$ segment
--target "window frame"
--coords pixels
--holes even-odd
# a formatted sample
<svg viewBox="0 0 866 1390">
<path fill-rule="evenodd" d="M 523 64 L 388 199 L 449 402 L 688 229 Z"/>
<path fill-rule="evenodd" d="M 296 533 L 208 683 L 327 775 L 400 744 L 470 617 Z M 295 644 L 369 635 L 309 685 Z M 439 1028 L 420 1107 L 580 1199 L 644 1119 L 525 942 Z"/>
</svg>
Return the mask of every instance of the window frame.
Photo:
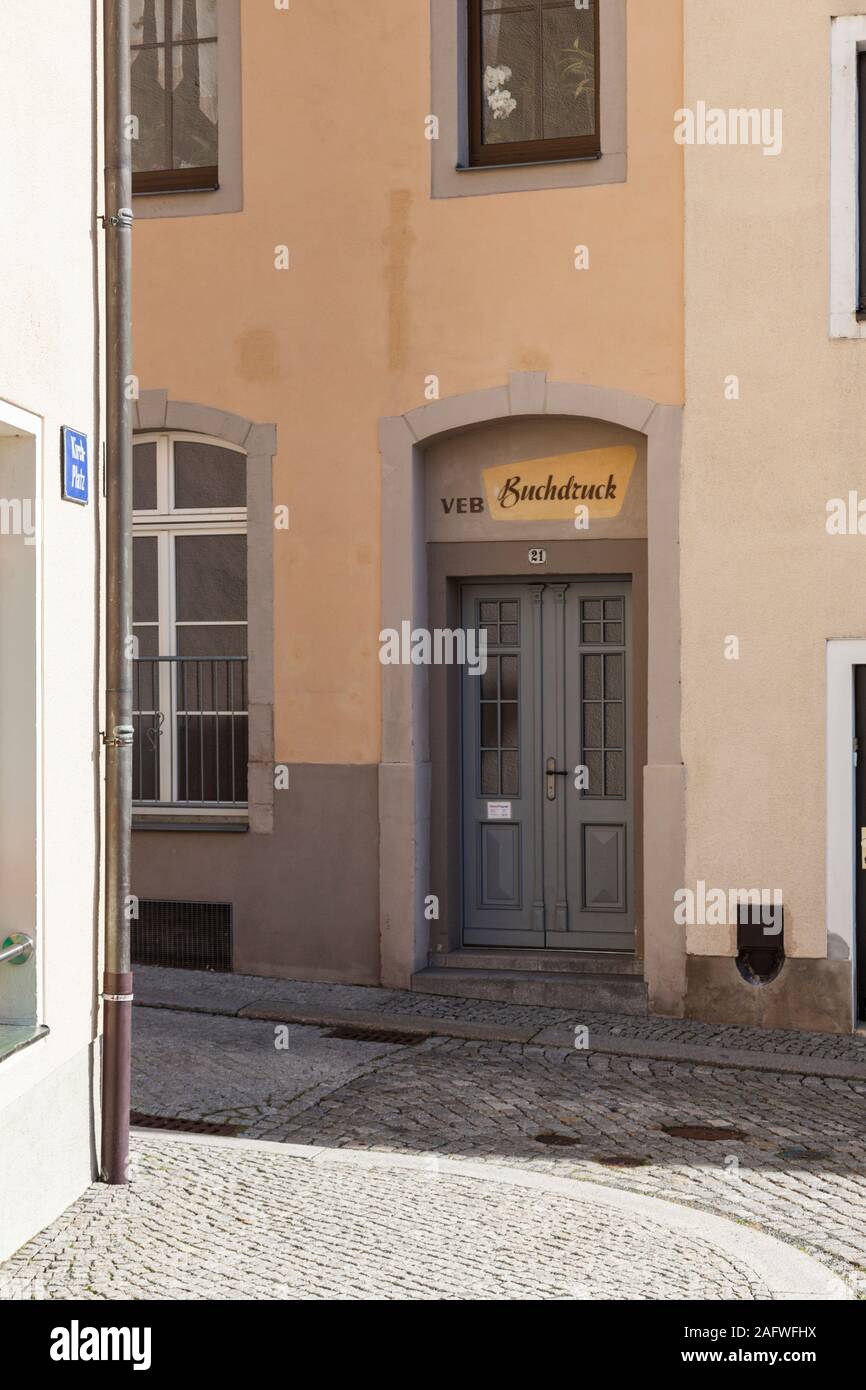
<svg viewBox="0 0 866 1390">
<path fill-rule="evenodd" d="M 156 443 L 156 508 L 133 510 L 132 538 L 155 537 L 157 542 L 157 621 L 132 622 L 133 637 L 142 628 L 155 628 L 158 634 L 157 659 L 177 656 L 177 626 L 221 626 L 242 627 L 247 631 L 246 658 L 249 662 L 249 596 L 244 620 L 212 621 L 206 624 L 196 621 L 177 621 L 176 560 L 175 539 L 179 536 L 244 534 L 249 546 L 248 507 L 178 508 L 174 506 L 174 445 L 179 442 L 194 442 L 237 453 L 249 459 L 244 448 L 229 441 L 189 431 L 168 431 L 135 432 L 132 447 Z M 161 796 L 158 801 L 135 801 L 134 816 L 159 815 L 180 810 L 208 816 L 235 816 L 246 811 L 249 802 L 213 803 L 177 803 L 164 793 L 173 791 L 174 768 L 168 759 L 160 768 Z M 163 690 L 160 701 L 170 708 L 171 701 Z M 159 678 L 165 684 L 170 677 L 162 671 Z M 249 725 L 249 706 L 245 713 Z"/>
<path fill-rule="evenodd" d="M 217 164 L 187 168 L 176 168 L 172 166 L 159 170 L 132 172 L 132 191 L 135 196 L 153 194 L 196 192 L 214 192 L 219 190 L 219 148 L 220 126 L 219 85 L 220 78 L 219 61 L 221 33 L 219 4 L 216 11 L 217 35 L 195 40 L 173 38 L 173 7 L 183 0 L 164 0 L 163 39 L 154 44 L 131 44 L 130 49 L 130 67 L 133 54 L 152 49 L 164 52 L 166 124 L 166 146 L 173 153 L 174 148 L 173 107 L 174 96 L 172 55 L 175 48 L 198 47 L 204 44 L 215 45 L 217 52 Z"/>
<path fill-rule="evenodd" d="M 466 67 L 468 132 L 467 150 L 469 168 L 486 168 L 601 159 L 602 153 L 601 126 L 601 77 L 600 0 L 593 0 L 595 70 L 594 93 L 594 117 L 595 129 L 592 135 L 510 142 L 494 145 L 485 144 L 483 138 L 482 64 L 483 58 L 482 25 L 486 0 L 467 0 L 467 24 Z M 540 15 L 545 8 L 570 8 L 569 3 L 559 3 L 555 0 L 543 0 L 538 9 Z M 517 4 L 505 14 L 537 9 L 532 0 L 526 0 L 525 5 Z"/>
<path fill-rule="evenodd" d="M 862 251 L 862 239 L 866 231 L 861 222 L 861 211 L 866 212 L 862 198 L 866 167 L 866 153 L 859 146 L 861 119 L 858 85 L 859 56 L 866 48 L 866 14 L 846 14 L 830 18 L 830 140 L 829 335 L 831 339 L 857 339 L 866 337 L 866 313 L 859 308 L 866 286 L 861 286 L 861 268 L 866 272 Z"/>
</svg>

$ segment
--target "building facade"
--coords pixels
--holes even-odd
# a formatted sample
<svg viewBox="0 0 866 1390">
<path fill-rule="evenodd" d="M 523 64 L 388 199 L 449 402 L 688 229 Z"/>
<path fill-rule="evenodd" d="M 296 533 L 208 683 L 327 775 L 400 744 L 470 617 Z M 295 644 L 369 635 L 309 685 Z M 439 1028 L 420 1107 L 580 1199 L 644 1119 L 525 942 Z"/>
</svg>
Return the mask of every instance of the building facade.
<svg viewBox="0 0 866 1390">
<path fill-rule="evenodd" d="M 0 17 L 3 49 L 8 57 L 0 103 L 4 143 L 4 188 L 0 217 L 4 262 L 4 309 L 0 348 L 0 570 L 3 598 L 0 625 L 0 877 L 4 886 L 0 951 L 24 944 L 25 952 L 0 960 L 0 1261 L 56 1216 L 89 1184 L 96 1172 L 99 1014 L 100 780 L 99 660 L 101 517 L 100 482 L 101 418 L 99 374 L 101 140 L 98 6 L 83 0 L 34 7 L 25 0 L 9 0 Z"/>
<path fill-rule="evenodd" d="M 862 734 L 862 665 L 866 660 L 862 547 L 857 494 L 863 496 L 863 323 L 858 238 L 862 180 L 858 159 L 858 129 L 866 14 L 864 4 L 735 0 L 718 7 L 687 0 L 685 109 L 694 115 L 694 143 L 686 143 L 686 398 L 681 517 L 683 664 L 683 752 L 687 775 L 686 885 L 762 885 L 783 895 L 785 967 L 766 987 L 744 990 L 733 967 L 736 928 L 697 922 L 687 925 L 688 1006 L 701 1016 L 843 1029 L 866 1014 L 862 927 L 864 802 L 858 786 L 866 761 L 854 743 Z"/>
<path fill-rule="evenodd" d="M 140 381 L 136 459 L 137 780 L 133 886 L 141 901 L 137 958 L 236 971 L 730 1021 L 849 1031 L 855 1019 L 853 676 L 859 642 L 857 539 L 831 539 L 822 520 L 825 496 L 848 497 L 858 436 L 855 378 L 860 320 L 843 284 L 832 317 L 821 228 L 830 215 L 832 19 L 825 0 L 777 3 L 615 0 L 379 0 L 373 21 L 346 0 L 249 6 L 230 0 L 138 0 L 132 68 L 142 132 L 137 150 L 136 370 Z M 707 137 L 707 108 L 742 108 L 748 143 Z M 828 713 L 830 667 L 841 662 L 843 723 Z M 846 185 L 838 201 L 850 224 L 857 186 Z M 856 219 L 842 258 L 856 256 Z"/>
</svg>

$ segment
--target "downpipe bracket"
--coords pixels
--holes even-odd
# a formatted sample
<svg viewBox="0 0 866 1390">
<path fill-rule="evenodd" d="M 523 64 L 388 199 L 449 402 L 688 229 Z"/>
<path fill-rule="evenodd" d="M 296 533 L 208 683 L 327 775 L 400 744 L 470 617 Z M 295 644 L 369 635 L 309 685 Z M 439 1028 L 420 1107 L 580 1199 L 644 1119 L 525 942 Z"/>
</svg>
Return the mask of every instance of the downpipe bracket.
<svg viewBox="0 0 866 1390">
<path fill-rule="evenodd" d="M 135 221 L 133 210 L 127 207 L 119 208 L 117 213 L 108 216 L 104 215 L 100 218 L 103 228 L 131 228 Z"/>
<path fill-rule="evenodd" d="M 102 732 L 102 739 L 104 746 L 117 748 L 132 747 L 134 740 L 134 726 L 121 725 L 115 727 L 110 738 L 106 732 Z"/>
</svg>

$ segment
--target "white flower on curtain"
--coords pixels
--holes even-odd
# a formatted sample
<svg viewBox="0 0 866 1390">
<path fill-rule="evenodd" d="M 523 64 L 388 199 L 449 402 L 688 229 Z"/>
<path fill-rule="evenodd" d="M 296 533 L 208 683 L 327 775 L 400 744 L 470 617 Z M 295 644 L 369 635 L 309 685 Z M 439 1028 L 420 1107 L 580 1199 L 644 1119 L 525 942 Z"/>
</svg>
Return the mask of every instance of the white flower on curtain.
<svg viewBox="0 0 866 1390">
<path fill-rule="evenodd" d="M 494 67 L 487 65 L 484 75 L 484 89 L 488 105 L 495 119 L 504 119 L 511 115 L 517 106 L 517 101 L 512 97 L 511 92 L 503 86 L 512 76 L 512 70 L 504 66 Z"/>
</svg>

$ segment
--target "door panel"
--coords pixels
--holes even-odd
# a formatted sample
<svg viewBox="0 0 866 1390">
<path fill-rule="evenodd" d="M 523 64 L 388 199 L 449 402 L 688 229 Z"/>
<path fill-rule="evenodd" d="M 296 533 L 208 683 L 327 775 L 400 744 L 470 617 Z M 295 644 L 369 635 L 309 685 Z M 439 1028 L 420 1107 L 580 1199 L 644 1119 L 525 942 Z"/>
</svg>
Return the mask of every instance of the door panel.
<svg viewBox="0 0 866 1390">
<path fill-rule="evenodd" d="M 465 944 L 632 950 L 634 946 L 633 821 L 634 774 L 631 731 L 630 586 L 625 582 L 561 582 L 541 584 L 514 582 L 466 585 L 462 593 L 462 626 L 482 628 L 488 635 L 488 669 L 482 676 L 462 675 L 463 908 Z"/>
<path fill-rule="evenodd" d="M 563 766 L 574 772 L 585 767 L 589 787 L 578 789 L 572 776 L 565 795 L 568 922 L 565 933 L 548 932 L 548 944 L 596 949 L 634 950 L 633 817 L 633 751 L 631 703 L 631 587 L 625 583 L 571 583 L 566 594 L 564 617 L 566 730 Z"/>
<path fill-rule="evenodd" d="M 464 666 L 462 737 L 464 942 L 471 945 L 504 944 L 535 947 L 544 945 L 543 897 L 541 863 L 537 685 L 540 678 L 540 585 L 465 585 L 462 596 L 462 627 L 479 629 L 487 635 L 487 670 L 474 676 Z"/>
</svg>

